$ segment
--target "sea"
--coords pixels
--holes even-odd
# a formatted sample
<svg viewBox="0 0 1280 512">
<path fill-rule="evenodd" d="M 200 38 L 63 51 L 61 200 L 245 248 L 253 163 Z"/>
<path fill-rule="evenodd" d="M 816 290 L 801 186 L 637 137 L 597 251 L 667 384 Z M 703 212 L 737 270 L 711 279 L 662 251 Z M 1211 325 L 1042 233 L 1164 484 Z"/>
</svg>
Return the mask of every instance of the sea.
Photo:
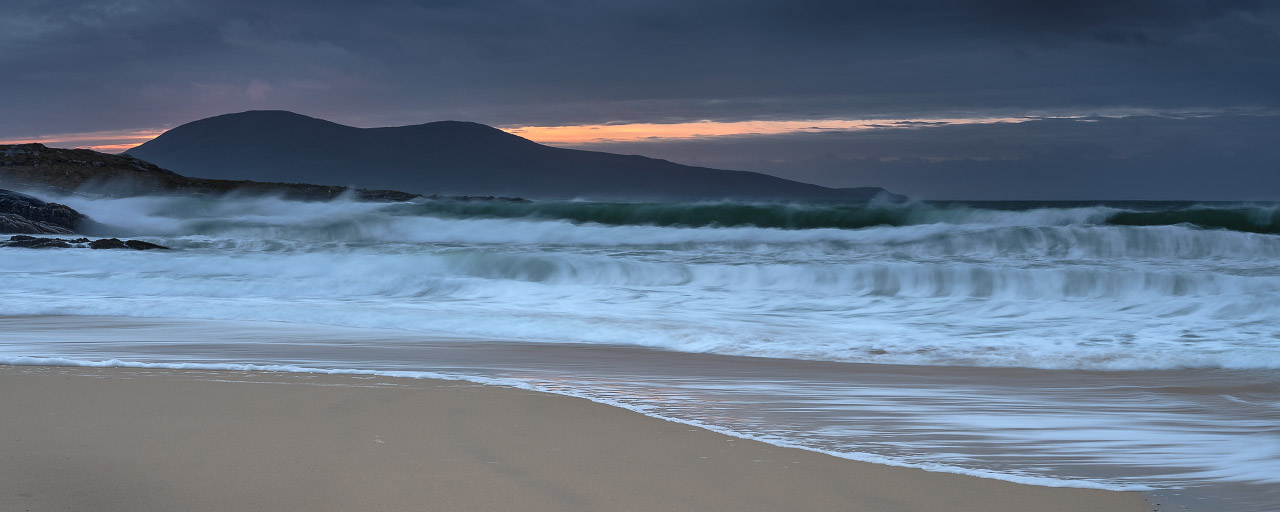
<svg viewBox="0 0 1280 512">
<path fill-rule="evenodd" d="M 407 202 L 305 202 L 266 197 L 131 197 L 55 196 L 35 194 L 71 206 L 103 224 L 99 234 L 157 242 L 173 251 L 0 249 L 0 363 L 367 374 L 454 379 L 571 395 L 731 435 L 863 461 L 1041 485 L 1146 491 L 1158 510 L 1270 512 L 1280 509 L 1280 204 L 1266 203 L 1152 202 L 634 202 L 423 199 Z"/>
</svg>

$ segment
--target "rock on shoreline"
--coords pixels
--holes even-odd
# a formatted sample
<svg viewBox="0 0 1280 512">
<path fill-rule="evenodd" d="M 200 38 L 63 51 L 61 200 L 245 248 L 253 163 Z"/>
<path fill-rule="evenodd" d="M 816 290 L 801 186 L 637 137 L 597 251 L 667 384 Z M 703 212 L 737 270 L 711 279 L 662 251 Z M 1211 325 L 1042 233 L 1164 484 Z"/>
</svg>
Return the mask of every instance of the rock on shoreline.
<svg viewBox="0 0 1280 512">
<path fill-rule="evenodd" d="M 85 149 L 72 149 L 48 147 L 38 143 L 0 145 L 0 187 L 32 189 L 41 188 L 57 193 L 87 192 L 114 197 L 150 195 L 222 196 L 230 193 L 277 196 L 293 200 L 324 201 L 347 197 L 363 201 L 393 202 L 410 200 L 420 195 L 392 190 L 371 190 L 300 183 L 275 183 L 239 180 L 203 179 L 183 176 L 127 154 L 119 155 L 107 154 Z"/>
<path fill-rule="evenodd" d="M 0 247 L 41 249 L 51 248 L 129 249 L 136 250 L 169 249 L 163 246 L 138 240 L 122 240 L 115 238 L 93 239 L 85 238 L 67 239 L 29 236 L 35 234 L 72 235 L 77 233 L 77 228 L 94 223 L 88 217 L 65 205 L 46 202 L 31 196 L 6 190 L 0 190 L 0 233 L 19 233 L 6 240 L 0 240 Z"/>
<path fill-rule="evenodd" d="M 41 234 L 76 234 L 77 224 L 87 220 L 86 216 L 67 206 L 56 203 L 49 203 L 27 195 L 0 189 L 0 233 Z"/>
<path fill-rule="evenodd" d="M 109 238 L 92 240 L 88 238 L 69 239 L 36 237 L 25 235 L 14 235 L 6 241 L 0 241 L 0 247 L 41 249 L 52 248 L 70 248 L 146 250 L 157 249 L 168 250 L 168 247 L 139 240 L 122 240 L 115 238 Z"/>
</svg>

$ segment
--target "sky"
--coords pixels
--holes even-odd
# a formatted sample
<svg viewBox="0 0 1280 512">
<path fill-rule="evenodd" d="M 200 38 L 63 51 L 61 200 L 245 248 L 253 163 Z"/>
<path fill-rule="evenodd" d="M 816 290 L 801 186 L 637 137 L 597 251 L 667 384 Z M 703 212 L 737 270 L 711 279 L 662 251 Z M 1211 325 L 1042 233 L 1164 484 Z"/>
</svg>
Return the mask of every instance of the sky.
<svg viewBox="0 0 1280 512">
<path fill-rule="evenodd" d="M 829 186 L 882 186 L 917 197 L 936 199 L 1141 199 L 1280 200 L 1280 98 L 1280 3 L 1259 0 L 971 1 L 545 1 L 134 1 L 8 0 L 0 24 L 0 143 L 33 141 L 118 152 L 184 123 L 230 112 L 278 108 L 360 127 L 408 125 L 440 120 L 476 120 L 550 145 L 651 156 L 694 165 L 756 171 Z"/>
</svg>

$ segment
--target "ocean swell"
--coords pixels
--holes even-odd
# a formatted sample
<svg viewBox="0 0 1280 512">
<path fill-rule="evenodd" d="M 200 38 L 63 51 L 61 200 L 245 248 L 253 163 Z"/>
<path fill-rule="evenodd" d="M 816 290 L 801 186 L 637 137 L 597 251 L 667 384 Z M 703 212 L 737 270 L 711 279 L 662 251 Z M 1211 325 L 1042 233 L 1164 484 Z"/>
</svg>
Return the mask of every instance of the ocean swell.
<svg viewBox="0 0 1280 512">
<path fill-rule="evenodd" d="M 446 335 L 546 342 L 632 344 L 678 351 L 873 363 L 1105 369 L 1164 368 L 1278 368 L 1280 358 L 1280 236 L 1241 229 L 1206 229 L 1188 224 L 1185 216 L 1205 210 L 1203 205 L 1103 205 L 1001 204 L 993 207 L 935 204 L 586 203 L 582 202 L 422 201 L 408 203 L 300 202 L 269 198 L 174 198 L 85 199 L 57 198 L 132 237 L 144 237 L 177 250 L 169 253 L 7 251 L 0 265 L 7 287 L 0 291 L 0 307 L 12 314 L 84 314 L 263 320 L 404 329 Z M 1213 210 L 1257 217 L 1274 207 L 1235 205 Z M 1160 213 L 1167 223 L 1117 226 L 1118 221 Z"/>
</svg>

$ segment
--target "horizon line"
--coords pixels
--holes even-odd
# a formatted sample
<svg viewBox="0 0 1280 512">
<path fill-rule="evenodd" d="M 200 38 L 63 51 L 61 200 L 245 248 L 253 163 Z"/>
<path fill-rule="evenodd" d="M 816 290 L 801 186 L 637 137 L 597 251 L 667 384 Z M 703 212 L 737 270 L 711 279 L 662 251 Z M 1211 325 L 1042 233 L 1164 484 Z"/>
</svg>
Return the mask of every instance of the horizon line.
<svg viewBox="0 0 1280 512">
<path fill-rule="evenodd" d="M 916 129 L 956 125 L 1018 123 L 1034 120 L 1042 117 L 977 117 L 971 118 L 839 119 L 828 119 L 721 121 L 704 120 L 675 123 L 612 123 L 569 125 L 499 125 L 496 129 L 542 144 L 556 146 L 571 146 L 636 142 L 657 142 L 768 136 L 801 133 L 839 132 L 896 129 Z M 33 143 L 118 154 L 143 144 L 167 132 L 169 128 L 130 129 L 59 133 L 0 140 L 3 145 Z"/>
</svg>

